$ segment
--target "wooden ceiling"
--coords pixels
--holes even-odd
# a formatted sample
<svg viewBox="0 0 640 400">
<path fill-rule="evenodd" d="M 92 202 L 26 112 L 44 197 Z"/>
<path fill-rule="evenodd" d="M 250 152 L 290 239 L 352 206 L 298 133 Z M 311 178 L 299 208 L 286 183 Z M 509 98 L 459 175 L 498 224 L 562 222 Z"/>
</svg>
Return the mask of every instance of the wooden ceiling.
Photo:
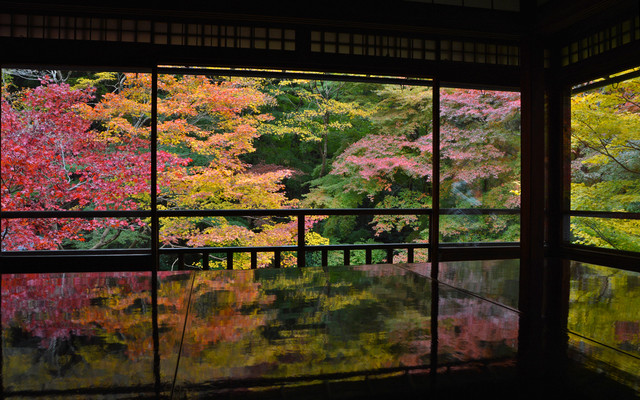
<svg viewBox="0 0 640 400">
<path fill-rule="evenodd" d="M 95 3 L 77 0 L 41 1 L 0 1 L 0 10 L 30 13 L 56 13 L 121 16 L 125 15 L 192 20 L 241 21 L 318 26 L 426 33 L 453 36 L 515 39 L 534 32 L 549 40 L 554 40 L 589 27 L 638 12 L 638 2 L 633 0 L 518 0 L 487 0 L 483 1 L 459 0 L 366 1 L 358 0 L 319 0 L 311 2 L 286 0 L 268 2 L 247 0 L 243 1 L 189 0 L 166 2 L 127 1 L 117 0 Z M 496 4 L 493 9 L 473 4 Z M 517 9 L 520 11 L 505 11 L 505 9 Z"/>
<path fill-rule="evenodd" d="M 0 1 L 0 32 L 3 18 L 12 22 L 15 16 L 67 16 L 76 18 L 71 29 L 67 21 L 64 29 L 78 32 L 54 38 L 13 32 L 14 22 L 0 34 L 0 63 L 41 63 L 143 67 L 158 64 L 277 68 L 347 72 L 402 74 L 406 76 L 439 76 L 444 80 L 474 83 L 518 85 L 522 42 L 536 40 L 546 49 L 547 65 L 549 54 L 558 54 L 599 29 L 638 15 L 639 2 L 634 0 L 376 0 L 260 1 L 185 0 L 169 2 L 149 2 L 114 0 L 107 2 L 88 2 L 84 0 L 59 0 L 55 1 Z M 181 24 L 189 29 L 191 25 L 207 29 L 211 27 L 289 30 L 294 33 L 295 51 L 267 51 L 254 47 L 189 44 L 186 32 L 178 43 L 132 40 L 86 39 L 86 27 L 74 28 L 92 18 L 103 20 L 132 21 L 136 24 Z M 375 36 L 376 43 L 362 46 L 353 39 L 344 46 L 350 46 L 346 53 L 341 52 L 339 39 L 327 46 L 328 38 L 340 35 Z M 572 63 L 576 71 L 582 71 L 581 63 Z M 143 33 L 154 36 L 154 27 Z M 379 44 L 378 39 L 396 44 Z M 39 30 L 45 32 L 51 28 L 44 26 Z M 314 36 L 322 38 L 313 44 Z M 414 40 L 421 47 L 414 48 Z"/>
</svg>

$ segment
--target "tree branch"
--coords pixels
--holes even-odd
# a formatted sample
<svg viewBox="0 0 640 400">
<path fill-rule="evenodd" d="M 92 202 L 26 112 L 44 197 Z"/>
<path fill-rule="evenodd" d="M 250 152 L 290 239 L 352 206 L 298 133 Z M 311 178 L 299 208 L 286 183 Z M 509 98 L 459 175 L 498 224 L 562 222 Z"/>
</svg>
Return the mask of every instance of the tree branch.
<svg viewBox="0 0 640 400">
<path fill-rule="evenodd" d="M 109 239 L 107 239 L 108 233 L 109 232 L 111 228 L 110 227 L 106 227 L 102 234 L 100 239 L 92 248 L 92 249 L 96 249 L 101 248 L 115 241 L 120 235 L 122 231 L 120 230 L 116 230 L 116 232 L 114 236 Z"/>
</svg>

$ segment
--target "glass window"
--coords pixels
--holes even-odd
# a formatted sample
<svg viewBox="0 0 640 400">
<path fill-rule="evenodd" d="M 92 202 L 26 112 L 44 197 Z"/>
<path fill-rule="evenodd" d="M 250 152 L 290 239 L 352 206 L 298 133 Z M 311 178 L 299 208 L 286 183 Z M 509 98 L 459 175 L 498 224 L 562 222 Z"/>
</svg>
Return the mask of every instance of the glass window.
<svg viewBox="0 0 640 400">
<path fill-rule="evenodd" d="M 160 74 L 158 86 L 158 164 L 164 169 L 159 171 L 159 210 L 297 209 L 430 208 L 432 91 L 430 87 L 364 82 L 219 76 Z M 298 225 L 295 217 L 254 216 L 212 217 L 203 215 L 190 218 L 160 218 L 160 237 L 162 247 L 295 246 L 298 242 Z M 357 211 L 350 215 L 308 215 L 304 217 L 306 245 L 406 243 L 428 243 L 428 215 L 379 215 Z M 234 256 L 234 268 L 251 265 L 249 254 Z M 328 255 L 330 264 L 342 263 L 344 257 L 341 250 Z M 271 256 L 258 255 L 258 267 L 272 265 Z M 354 252 L 351 264 L 367 259 L 365 250 Z M 373 252 L 372 262 L 382 261 L 387 258 L 386 250 Z M 321 253 L 311 254 L 306 259 L 311 266 L 321 261 Z M 281 262 L 295 265 L 297 257 L 285 252 Z M 394 255 L 396 261 L 409 259 L 407 251 L 397 250 Z M 226 265 L 225 257 L 218 257 L 215 265 Z"/>
<path fill-rule="evenodd" d="M 88 211 L 131 211 L 150 210 L 150 85 L 131 85 L 128 76 L 136 76 L 138 80 L 150 82 L 150 74 L 124 74 L 116 72 L 93 72 L 21 69 L 2 69 L 2 152 L 2 211 L 25 212 L 43 211 L 52 213 L 50 218 L 2 219 L 2 250 L 44 250 L 119 247 L 136 247 L 148 244 L 148 220 L 135 216 L 123 218 L 66 218 L 64 213 Z M 137 102 L 126 101 L 134 96 Z"/>
<path fill-rule="evenodd" d="M 442 242 L 510 242 L 519 240 L 520 176 L 520 94 L 515 92 L 442 88 L 440 96 L 441 129 L 440 152 L 441 195 L 440 206 L 444 212 L 440 219 L 440 233 Z M 492 208 L 501 210 L 493 213 Z"/>
<path fill-rule="evenodd" d="M 624 250 L 640 251 L 640 220 L 635 219 L 640 211 L 640 78 L 631 78 L 621 82 L 586 90 L 576 90 L 571 98 L 571 211 L 582 211 L 580 217 L 571 218 L 571 239 L 573 243 Z M 611 213 L 625 213 L 619 217 Z M 598 214 L 589 212 L 606 212 Z"/>
<path fill-rule="evenodd" d="M 147 73 L 94 72 L 18 69 L 3 69 L 2 106 L 2 210 L 13 213 L 2 218 L 2 251 L 149 248 L 152 220 L 157 221 L 164 266 L 229 267 L 227 247 L 246 248 L 234 257 L 236 267 L 296 264 L 302 224 L 306 246 L 357 244 L 360 250 L 345 258 L 342 248 L 335 247 L 329 261 L 351 258 L 350 262 L 424 261 L 429 241 L 433 192 L 433 90 L 429 82 L 384 78 L 368 81 L 295 79 L 291 77 L 223 76 L 206 69 L 161 68 L 157 80 L 157 98 L 152 98 L 152 75 Z M 511 242 L 519 240 L 520 102 L 519 93 L 445 88 L 441 92 L 441 224 L 443 242 Z M 276 246 L 282 254 L 252 254 L 248 248 Z M 312 265 L 328 257 L 314 248 L 307 261 Z M 151 152 L 156 152 L 157 182 L 151 182 Z M 387 243 L 411 244 L 415 250 L 376 247 Z M 152 123 L 156 122 L 157 143 L 150 143 Z M 151 204 L 151 187 L 157 187 L 157 204 Z M 185 248 L 214 248 L 198 254 Z M 312 209 L 300 218 L 294 209 Z M 241 214 L 237 210 L 261 210 Z M 158 106 L 152 117 L 152 103 Z"/>
</svg>

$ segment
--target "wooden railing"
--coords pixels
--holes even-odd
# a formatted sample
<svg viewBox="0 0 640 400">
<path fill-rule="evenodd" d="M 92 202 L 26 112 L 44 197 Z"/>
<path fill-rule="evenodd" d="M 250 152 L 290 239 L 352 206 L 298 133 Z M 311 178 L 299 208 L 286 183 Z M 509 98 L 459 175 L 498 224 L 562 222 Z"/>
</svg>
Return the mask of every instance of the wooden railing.
<svg viewBox="0 0 640 400">
<path fill-rule="evenodd" d="M 384 262 L 393 263 L 397 250 L 406 250 L 406 262 L 413 262 L 416 249 L 426 249 L 430 261 L 435 251 L 430 237 L 426 243 L 391 243 L 312 245 L 307 244 L 307 231 L 305 224 L 307 217 L 320 216 L 409 215 L 429 215 L 429 224 L 433 223 L 433 210 L 429 208 L 400 208 L 394 209 L 358 208 L 354 209 L 263 209 L 191 210 L 81 211 L 20 211 L 2 212 L 1 219 L 66 218 L 149 218 L 153 229 L 157 230 L 161 218 L 226 217 L 272 217 L 293 218 L 297 220 L 297 244 L 278 246 L 172 248 L 155 246 L 151 248 L 39 251 L 20 251 L 2 252 L 0 256 L 3 262 L 2 272 L 45 272 L 55 270 L 79 271 L 88 270 L 151 270 L 159 268 L 160 256 L 171 256 L 176 269 L 188 268 L 192 263 L 185 262 L 185 258 L 198 259 L 199 268 L 211 269 L 210 255 L 222 255 L 216 259 L 228 269 L 238 268 L 233 255 L 243 253 L 250 255 L 249 268 L 258 268 L 258 253 L 272 253 L 270 267 L 277 268 L 282 266 L 282 255 L 286 252 L 294 252 L 296 256 L 296 266 L 306 267 L 307 254 L 320 253 L 320 264 L 327 266 L 329 252 L 342 252 L 342 264 L 351 265 L 351 250 L 364 250 L 366 264 L 372 263 L 374 251 L 385 251 Z M 440 209 L 440 215 L 518 215 L 521 210 L 515 209 Z M 510 247 L 509 259 L 514 256 L 513 249 L 517 247 L 518 243 L 502 243 L 492 247 L 490 243 L 472 243 L 465 247 L 496 251 L 496 258 L 501 258 L 500 251 Z M 462 244 L 454 244 L 456 253 Z"/>
</svg>

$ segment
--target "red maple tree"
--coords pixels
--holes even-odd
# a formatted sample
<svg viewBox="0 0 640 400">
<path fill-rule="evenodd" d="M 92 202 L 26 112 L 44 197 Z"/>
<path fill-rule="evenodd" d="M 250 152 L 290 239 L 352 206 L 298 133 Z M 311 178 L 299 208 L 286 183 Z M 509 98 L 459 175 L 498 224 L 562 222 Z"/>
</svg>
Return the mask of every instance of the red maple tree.
<svg viewBox="0 0 640 400">
<path fill-rule="evenodd" d="M 3 90 L 2 103 L 2 178 L 1 193 L 2 211 L 133 210 L 141 207 L 137 194 L 149 191 L 149 143 L 142 137 L 118 137 L 92 133 L 93 122 L 87 115 L 95 89 L 74 89 L 66 83 L 50 83 L 44 79 L 40 86 L 16 91 Z M 144 224 L 138 220 L 58 218 L 2 220 L 2 250 L 36 250 L 60 248 L 67 240 L 84 241 L 84 233 L 100 228 L 135 229 Z"/>
</svg>

